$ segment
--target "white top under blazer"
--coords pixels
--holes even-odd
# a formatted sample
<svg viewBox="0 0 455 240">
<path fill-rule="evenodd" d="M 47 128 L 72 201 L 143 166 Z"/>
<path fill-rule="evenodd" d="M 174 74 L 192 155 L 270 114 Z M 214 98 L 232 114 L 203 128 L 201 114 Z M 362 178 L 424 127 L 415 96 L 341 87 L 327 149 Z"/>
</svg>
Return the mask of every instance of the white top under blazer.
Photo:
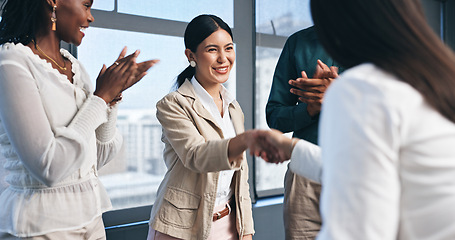
<svg viewBox="0 0 455 240">
<path fill-rule="evenodd" d="M 214 118 L 221 129 L 223 133 L 225 139 L 236 137 L 236 133 L 228 110 L 228 106 L 235 100 L 234 98 L 222 84 L 220 87 L 220 93 L 222 98 L 223 104 L 223 115 L 222 117 L 212 97 L 193 76 L 191 80 L 194 89 L 197 96 L 201 101 L 203 106 L 209 111 Z M 233 181 L 234 170 L 224 170 L 220 172 L 218 180 L 216 198 L 214 206 L 218 206 L 225 203 L 229 201 L 233 194 L 231 187 L 232 179 Z"/>
</svg>

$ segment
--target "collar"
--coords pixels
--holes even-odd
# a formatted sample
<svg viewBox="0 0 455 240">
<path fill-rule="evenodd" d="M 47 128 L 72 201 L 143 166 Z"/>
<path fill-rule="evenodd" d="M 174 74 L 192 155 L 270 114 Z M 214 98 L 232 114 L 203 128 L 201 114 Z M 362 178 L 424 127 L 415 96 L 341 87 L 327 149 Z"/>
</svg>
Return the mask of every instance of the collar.
<svg viewBox="0 0 455 240">
<path fill-rule="evenodd" d="M 217 125 L 216 121 L 211 115 L 203 106 L 201 101 L 197 95 L 194 87 L 190 80 L 186 79 L 184 83 L 176 91 L 183 96 L 193 99 L 193 103 L 191 104 L 198 115 L 203 118 L 214 123 L 221 132 L 221 128 Z M 233 121 L 234 127 L 237 133 L 240 133 L 244 131 L 244 118 L 243 113 L 237 101 L 234 99 L 228 108 L 230 114 Z"/>
<path fill-rule="evenodd" d="M 204 105 L 208 105 L 213 102 L 215 101 L 212 97 L 203 87 L 197 80 L 194 76 L 191 80 L 194 90 L 196 94 L 200 99 L 203 103 Z M 225 106 L 229 106 L 235 99 L 223 85 L 221 85 L 220 94 L 223 100 L 223 102 Z"/>
</svg>

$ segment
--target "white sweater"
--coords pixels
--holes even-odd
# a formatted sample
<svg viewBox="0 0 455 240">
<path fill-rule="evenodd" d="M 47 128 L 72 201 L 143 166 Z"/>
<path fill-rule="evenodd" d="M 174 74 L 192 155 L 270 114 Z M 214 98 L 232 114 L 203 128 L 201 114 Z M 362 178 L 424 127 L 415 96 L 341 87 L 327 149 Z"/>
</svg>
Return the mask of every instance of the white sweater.
<svg viewBox="0 0 455 240">
<path fill-rule="evenodd" d="M 10 185 L 0 196 L 0 232 L 6 232 L 21 237 L 35 236 L 58 230 L 70 230 L 80 228 L 112 207 L 109 199 L 97 176 L 97 170 L 114 157 L 121 147 L 122 137 L 115 131 L 117 106 L 109 108 L 102 99 L 92 94 L 93 89 L 89 76 L 77 60 L 62 48 L 61 53 L 72 62 L 73 83 L 24 45 L 7 43 L 0 48 L 0 140 L 1 150 L 7 161 L 4 167 L 9 173 L 5 178 Z"/>
</svg>

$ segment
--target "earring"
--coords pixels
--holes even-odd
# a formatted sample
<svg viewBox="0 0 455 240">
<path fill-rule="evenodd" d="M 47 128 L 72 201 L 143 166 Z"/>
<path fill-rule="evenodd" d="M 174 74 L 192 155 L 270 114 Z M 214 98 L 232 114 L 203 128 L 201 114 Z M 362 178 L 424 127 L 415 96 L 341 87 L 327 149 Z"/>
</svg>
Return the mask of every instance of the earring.
<svg viewBox="0 0 455 240">
<path fill-rule="evenodd" d="M 190 66 L 194 68 L 196 66 L 196 62 L 193 60 L 190 61 Z"/>
<path fill-rule="evenodd" d="M 57 6 L 55 4 L 53 7 L 52 16 L 51 14 L 52 28 L 51 27 L 52 31 L 56 31 L 56 20 L 57 22 L 56 14 L 56 10 Z"/>
</svg>

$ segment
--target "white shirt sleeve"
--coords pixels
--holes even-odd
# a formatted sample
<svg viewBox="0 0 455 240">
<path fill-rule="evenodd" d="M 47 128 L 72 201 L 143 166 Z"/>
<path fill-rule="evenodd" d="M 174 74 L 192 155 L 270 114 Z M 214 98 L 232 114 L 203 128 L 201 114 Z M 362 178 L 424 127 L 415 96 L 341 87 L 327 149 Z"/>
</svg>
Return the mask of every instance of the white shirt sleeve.
<svg viewBox="0 0 455 240">
<path fill-rule="evenodd" d="M 89 139 L 94 137 L 95 129 L 107 120 L 107 104 L 100 98 L 92 95 L 87 98 L 68 126 L 52 128 L 43 105 L 38 88 L 31 71 L 21 62 L 3 58 L 0 63 L 0 118 L 6 130 L 9 139 L 25 167 L 36 178 L 48 186 L 52 186 L 72 174 L 83 165 L 86 157 Z M 66 103 L 58 99 L 51 103 L 64 107 Z"/>
<path fill-rule="evenodd" d="M 117 121 L 118 103 L 113 106 L 111 106 L 107 117 L 108 121 L 100 125 L 95 131 L 97 140 L 97 165 L 99 169 L 115 158 L 119 153 L 123 143 L 123 138 L 117 129 L 116 125 Z"/>
<path fill-rule="evenodd" d="M 299 140 L 296 144 L 293 150 L 290 163 L 289 162 L 289 167 L 291 171 L 298 175 L 305 177 L 316 182 L 321 183 L 322 166 L 321 157 L 321 151 L 320 147 L 307 141 L 303 140 Z"/>
<path fill-rule="evenodd" d="M 389 90 L 374 85 L 381 80 L 368 81 L 370 74 L 374 75 L 371 70 L 366 74 L 360 75 L 360 80 L 352 76 L 343 76 L 333 83 L 326 94 L 322 112 L 320 130 L 320 145 L 322 150 L 323 178 L 323 184 L 321 202 L 322 227 L 318 240 L 338 239 L 396 240 L 397 236 L 399 218 L 400 190 L 398 168 L 399 140 L 397 123 L 399 118 L 393 107 L 393 100 L 388 100 L 384 93 Z"/>
</svg>

